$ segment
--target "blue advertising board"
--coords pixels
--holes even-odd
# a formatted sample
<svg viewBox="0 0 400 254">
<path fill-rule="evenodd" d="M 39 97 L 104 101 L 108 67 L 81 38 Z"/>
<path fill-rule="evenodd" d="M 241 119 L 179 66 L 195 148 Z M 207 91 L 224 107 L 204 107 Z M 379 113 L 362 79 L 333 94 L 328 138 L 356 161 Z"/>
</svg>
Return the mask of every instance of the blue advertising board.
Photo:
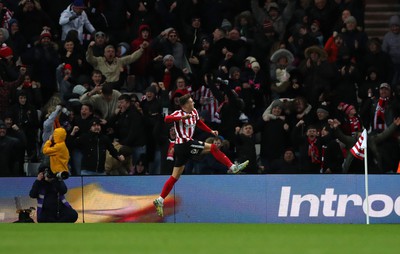
<svg viewBox="0 0 400 254">
<path fill-rule="evenodd" d="M 165 181 L 170 176 L 140 176 L 72 177 L 65 181 L 69 189 L 66 198 L 79 214 L 78 222 L 156 222 L 179 223 L 343 223 L 362 224 L 366 222 L 366 212 L 369 211 L 370 223 L 400 223 L 400 175 L 369 175 L 369 206 L 367 210 L 363 175 L 212 175 L 208 176 L 192 175 L 183 175 L 165 201 L 165 217 L 161 218 L 156 215 L 152 202 L 159 194 Z M 36 205 L 36 201 L 29 198 L 29 191 L 35 178 L 26 177 L 24 178 L 0 178 L 0 222 L 11 222 L 17 220 L 15 197 L 19 197 L 23 209 Z"/>
</svg>

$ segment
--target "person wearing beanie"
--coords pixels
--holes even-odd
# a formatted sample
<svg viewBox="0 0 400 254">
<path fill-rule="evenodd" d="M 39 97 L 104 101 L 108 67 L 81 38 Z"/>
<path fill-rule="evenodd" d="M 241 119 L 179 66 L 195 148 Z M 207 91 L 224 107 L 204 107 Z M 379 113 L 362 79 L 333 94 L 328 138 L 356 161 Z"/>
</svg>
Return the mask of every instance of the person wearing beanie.
<svg viewBox="0 0 400 254">
<path fill-rule="evenodd" d="M 343 120 L 344 120 L 341 126 L 342 131 L 347 135 L 355 136 L 358 131 L 359 133 L 362 129 L 362 123 L 360 118 L 357 114 L 356 108 L 353 105 L 342 102 L 336 107 L 340 110 L 344 112 L 345 116 Z"/>
<path fill-rule="evenodd" d="M 64 41 L 67 35 L 70 30 L 74 30 L 78 32 L 78 38 L 81 43 L 83 43 L 83 28 L 85 28 L 88 32 L 92 34 L 95 32 L 95 28 L 93 26 L 90 22 L 85 11 L 84 10 L 86 7 L 83 0 L 74 0 L 72 4 L 67 7 L 61 14 L 59 21 L 59 25 L 62 27 L 62 31 L 61 40 Z"/>
<path fill-rule="evenodd" d="M 389 80 L 391 85 L 398 85 L 400 82 L 400 19 L 399 15 L 394 15 L 390 17 L 389 24 L 389 30 L 384 36 L 382 42 L 382 51 L 388 53 L 392 61 L 394 70 L 393 76 L 392 80 Z"/>
<path fill-rule="evenodd" d="M 2 46 L 1 44 L 0 51 L 0 58 L 3 59 L 10 60 L 13 56 L 13 50 L 9 47 L 7 45 L 3 44 Z"/>
<path fill-rule="evenodd" d="M 227 32 L 228 32 L 232 29 L 232 25 L 230 21 L 228 19 L 224 18 L 222 22 L 220 27 L 223 29 Z"/>
</svg>

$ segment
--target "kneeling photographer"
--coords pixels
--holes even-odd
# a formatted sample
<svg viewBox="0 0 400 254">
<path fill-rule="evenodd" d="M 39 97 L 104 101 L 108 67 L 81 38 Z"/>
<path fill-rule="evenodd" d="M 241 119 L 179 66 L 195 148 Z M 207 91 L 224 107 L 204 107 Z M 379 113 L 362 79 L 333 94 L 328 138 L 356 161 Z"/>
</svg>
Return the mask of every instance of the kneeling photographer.
<svg viewBox="0 0 400 254">
<path fill-rule="evenodd" d="M 37 178 L 33 184 L 29 194 L 31 198 L 37 198 L 37 222 L 68 222 L 73 223 L 77 220 L 78 216 L 77 212 L 73 209 L 67 201 L 64 196 L 67 192 L 67 187 L 62 179 L 60 179 L 47 167 L 41 167 L 38 174 Z"/>
</svg>

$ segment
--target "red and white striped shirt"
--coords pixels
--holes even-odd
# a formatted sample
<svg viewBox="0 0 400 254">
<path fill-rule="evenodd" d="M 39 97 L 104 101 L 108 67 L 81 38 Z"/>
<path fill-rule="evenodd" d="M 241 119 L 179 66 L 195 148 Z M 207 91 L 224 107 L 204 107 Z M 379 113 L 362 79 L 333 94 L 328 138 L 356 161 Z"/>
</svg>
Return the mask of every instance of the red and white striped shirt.
<svg viewBox="0 0 400 254">
<path fill-rule="evenodd" d="M 204 86 L 202 86 L 194 93 L 194 97 L 198 102 L 202 97 L 203 99 L 203 103 L 201 106 L 201 111 L 206 111 L 210 112 L 211 122 L 217 123 L 221 123 L 221 121 L 217 116 L 217 110 L 219 106 L 219 104 L 217 100 L 212 93 L 210 89 Z"/>
<path fill-rule="evenodd" d="M 165 117 L 165 122 L 170 123 L 174 122 L 174 126 L 176 134 L 175 144 L 181 144 L 193 139 L 193 134 L 197 125 L 201 130 L 211 133 L 213 131 L 199 119 L 198 111 L 195 109 L 190 113 L 185 112 L 182 110 L 177 110 L 171 114 Z M 182 117 L 190 114 L 190 118 L 183 120 L 182 121 Z"/>
</svg>

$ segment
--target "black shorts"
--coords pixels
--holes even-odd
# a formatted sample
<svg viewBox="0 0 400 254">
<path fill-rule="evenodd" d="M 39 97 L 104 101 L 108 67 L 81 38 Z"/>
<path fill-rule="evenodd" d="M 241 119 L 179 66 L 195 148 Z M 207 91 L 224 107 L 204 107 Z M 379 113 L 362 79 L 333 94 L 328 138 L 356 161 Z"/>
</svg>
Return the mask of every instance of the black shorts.
<svg viewBox="0 0 400 254">
<path fill-rule="evenodd" d="M 199 141 L 195 140 L 190 140 L 190 141 L 180 144 L 175 144 L 174 147 L 175 162 L 175 166 L 178 167 L 185 165 L 188 161 L 190 159 L 198 157 L 202 152 L 204 149 L 204 142 Z"/>
</svg>

